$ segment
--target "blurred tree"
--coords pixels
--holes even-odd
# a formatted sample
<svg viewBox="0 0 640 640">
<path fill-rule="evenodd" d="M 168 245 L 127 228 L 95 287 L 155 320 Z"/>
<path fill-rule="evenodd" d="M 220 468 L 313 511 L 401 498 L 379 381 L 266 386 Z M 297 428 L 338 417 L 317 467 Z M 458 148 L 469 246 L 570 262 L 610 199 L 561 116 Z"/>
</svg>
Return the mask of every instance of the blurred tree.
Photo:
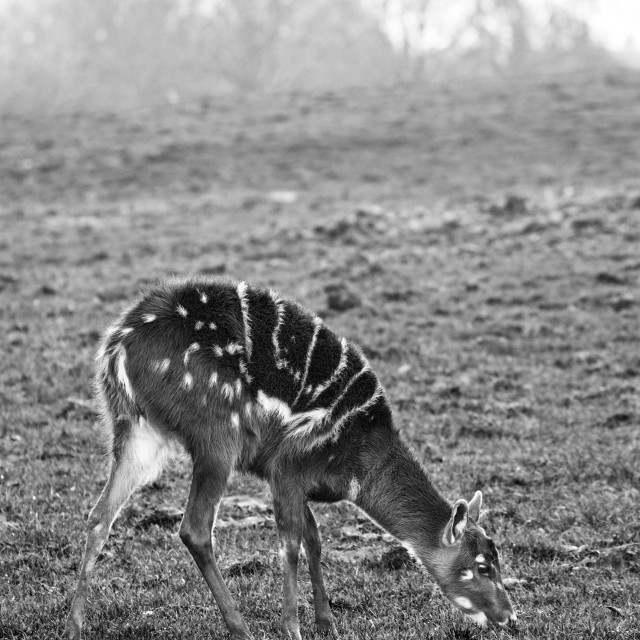
<svg viewBox="0 0 640 640">
<path fill-rule="evenodd" d="M 6 0 L 0 6 L 0 108 L 18 110 L 29 108 L 64 108 L 102 106 L 114 109 L 166 100 L 173 102 L 217 93 L 301 89 L 327 89 L 352 85 L 387 83 L 397 77 L 413 80 L 434 76 L 521 71 L 536 64 L 557 65 L 577 52 L 600 55 L 591 39 L 588 8 L 597 0 L 577 0 L 569 7 L 556 0 L 390 0 L 182 0 Z"/>
<path fill-rule="evenodd" d="M 447 75 L 458 72 L 479 73 L 514 73 L 544 61 L 549 66 L 553 53 L 573 51 L 581 56 L 588 47 L 594 50 L 588 20 L 588 9 L 597 0 L 574 0 L 569 8 L 559 0 L 463 0 L 453 3 L 443 0 L 363 0 L 399 53 L 405 75 L 417 79 L 427 74 Z"/>
</svg>

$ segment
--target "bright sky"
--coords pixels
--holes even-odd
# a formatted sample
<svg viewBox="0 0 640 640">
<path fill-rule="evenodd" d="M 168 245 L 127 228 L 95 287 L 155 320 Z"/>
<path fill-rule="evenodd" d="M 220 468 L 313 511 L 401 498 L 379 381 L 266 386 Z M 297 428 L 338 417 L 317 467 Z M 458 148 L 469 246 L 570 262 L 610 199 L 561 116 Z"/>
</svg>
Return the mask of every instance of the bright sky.
<svg viewBox="0 0 640 640">
<path fill-rule="evenodd" d="M 640 66 L 640 0 L 520 0 L 534 17 L 544 24 L 548 18 L 550 8 L 559 8 L 583 19 L 590 27 L 592 36 L 595 41 L 614 53 L 623 61 L 635 66 Z M 454 3 L 449 0 L 431 0 L 432 13 L 422 45 L 424 49 L 438 49 L 447 47 L 451 40 L 452 35 L 468 18 L 473 7 L 472 2 L 461 0 Z M 401 44 L 403 40 L 403 25 L 407 25 L 406 19 L 400 19 L 399 9 L 405 4 L 405 0 L 388 0 L 389 13 L 387 15 L 386 30 L 391 40 L 397 44 Z M 361 0 L 362 4 L 373 9 L 380 6 L 380 0 Z M 413 46 L 420 46 L 414 39 Z"/>
<path fill-rule="evenodd" d="M 589 21 L 592 27 L 594 36 L 601 40 L 606 47 L 615 51 L 618 51 L 631 44 L 636 50 L 640 51 L 640 0 L 600 0 L 596 5 L 595 11 Z"/>
<path fill-rule="evenodd" d="M 617 52 L 624 50 L 635 49 L 636 55 L 640 56 L 640 0 L 522 0 L 523 3 L 535 13 L 540 12 L 544 13 L 545 7 L 551 5 L 575 12 L 586 20 L 591 27 L 594 38 L 608 49 Z M 450 0 L 438 6 L 437 33 L 431 33 L 429 39 L 431 46 L 444 46 L 446 37 L 447 25 L 451 28 L 465 15 L 465 9 L 471 5 L 463 0 L 452 3 Z M 0 15 L 4 14 L 18 3 L 24 7 L 36 7 L 41 0 L 0 0 Z M 364 6 L 372 7 L 380 4 L 379 0 L 360 0 Z M 388 32 L 392 38 L 396 28 L 393 24 L 388 24 Z M 390 5 L 402 6 L 404 0 L 391 0 Z M 438 36 L 443 37 L 443 42 L 437 43 Z M 202 4 L 206 6 L 212 0 L 205 0 Z M 182 0 L 176 0 L 177 5 Z"/>
</svg>

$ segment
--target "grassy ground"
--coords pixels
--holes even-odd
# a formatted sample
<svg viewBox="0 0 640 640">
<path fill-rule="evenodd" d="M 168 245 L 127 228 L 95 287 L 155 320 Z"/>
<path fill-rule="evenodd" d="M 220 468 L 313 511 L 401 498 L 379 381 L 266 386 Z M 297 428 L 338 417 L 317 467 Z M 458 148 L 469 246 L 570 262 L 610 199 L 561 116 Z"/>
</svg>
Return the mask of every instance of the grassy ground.
<svg viewBox="0 0 640 640">
<path fill-rule="evenodd" d="M 456 88 L 431 87 L 302 96 L 274 96 L 237 105 L 227 102 L 128 112 L 117 116 L 69 115 L 52 120 L 1 119 L 0 163 L 0 638 L 60 638 L 84 540 L 84 523 L 106 477 L 88 397 L 92 360 L 99 332 L 141 284 L 166 274 L 219 273 L 269 283 L 321 312 L 332 328 L 361 342 L 386 387 L 397 416 L 440 489 L 452 500 L 481 488 L 485 496 L 484 525 L 502 547 L 504 574 L 520 618 L 518 638 L 637 638 L 640 633 L 640 440 L 638 298 L 640 271 L 640 77 L 612 72 L 501 84 L 484 82 Z M 87 637 L 121 639 L 226 637 L 219 613 L 176 533 L 190 470 L 178 467 L 135 496 L 120 518 L 98 566 L 87 618 Z M 325 572 L 342 638 L 488 638 L 515 635 L 507 630 L 476 630 L 446 603 L 427 575 L 410 563 L 393 562 L 394 543 L 348 505 L 317 508 L 325 545 Z M 222 511 L 217 550 L 229 584 L 257 638 L 279 637 L 280 572 L 266 486 L 239 476 Z M 313 636 L 310 585 L 304 568 L 300 613 L 303 635 Z"/>
</svg>

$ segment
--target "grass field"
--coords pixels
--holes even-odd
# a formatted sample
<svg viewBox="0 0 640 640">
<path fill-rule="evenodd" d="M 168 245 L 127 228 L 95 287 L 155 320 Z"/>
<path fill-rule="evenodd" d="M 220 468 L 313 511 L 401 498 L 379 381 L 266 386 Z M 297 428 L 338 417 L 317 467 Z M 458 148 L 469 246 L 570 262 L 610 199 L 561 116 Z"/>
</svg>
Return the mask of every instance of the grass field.
<svg viewBox="0 0 640 640">
<path fill-rule="evenodd" d="M 502 548 L 503 576 L 519 616 L 518 631 L 477 629 L 449 606 L 426 573 L 394 551 L 396 544 L 349 505 L 317 507 L 332 607 L 342 638 L 640 638 L 640 324 L 640 76 L 612 71 L 504 83 L 479 81 L 463 87 L 430 86 L 258 98 L 238 104 L 225 101 L 129 111 L 118 115 L 70 114 L 51 119 L 0 118 L 0 637 L 4 639 L 60 638 L 82 550 L 86 517 L 106 477 L 89 396 L 92 361 L 99 333 L 142 284 L 168 274 L 219 273 L 270 284 L 320 312 L 333 329 L 360 342 L 386 388 L 397 418 L 441 491 L 452 501 L 481 489 L 485 498 L 484 526 Z M 96 570 L 85 637 L 129 640 L 227 637 L 218 610 L 177 534 L 190 469 L 178 467 L 135 495 L 117 522 Z M 266 486 L 237 476 L 221 512 L 216 546 L 221 566 L 257 639 L 279 637 L 280 577 L 276 537 Z M 302 568 L 300 614 L 303 636 L 314 636 L 309 578 Z"/>
</svg>

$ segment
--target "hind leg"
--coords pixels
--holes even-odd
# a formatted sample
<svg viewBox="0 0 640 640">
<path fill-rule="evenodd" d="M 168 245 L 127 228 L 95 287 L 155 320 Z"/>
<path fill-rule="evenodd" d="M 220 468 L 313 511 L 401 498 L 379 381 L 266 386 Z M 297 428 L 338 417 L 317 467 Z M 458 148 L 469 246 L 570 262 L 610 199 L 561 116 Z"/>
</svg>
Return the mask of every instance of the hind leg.
<svg viewBox="0 0 640 640">
<path fill-rule="evenodd" d="M 253 637 L 222 577 L 213 552 L 212 532 L 219 505 L 233 467 L 231 460 L 225 461 L 223 456 L 217 456 L 217 460 L 210 460 L 205 464 L 200 465 L 196 456 L 194 460 L 194 469 L 188 502 L 180 529 L 180 536 L 200 570 L 216 601 L 232 638 L 251 640 Z"/>
<path fill-rule="evenodd" d="M 126 420 L 115 422 L 114 429 L 128 433 L 128 438 L 115 454 L 109 478 L 97 502 L 89 515 L 87 539 L 78 581 L 67 621 L 67 632 L 69 640 L 79 640 L 84 618 L 84 609 L 92 573 L 98 557 L 109 535 L 110 529 L 119 512 L 135 489 L 156 477 L 161 470 L 162 444 L 160 438 L 142 418 L 137 424 L 133 425 Z"/>
</svg>

